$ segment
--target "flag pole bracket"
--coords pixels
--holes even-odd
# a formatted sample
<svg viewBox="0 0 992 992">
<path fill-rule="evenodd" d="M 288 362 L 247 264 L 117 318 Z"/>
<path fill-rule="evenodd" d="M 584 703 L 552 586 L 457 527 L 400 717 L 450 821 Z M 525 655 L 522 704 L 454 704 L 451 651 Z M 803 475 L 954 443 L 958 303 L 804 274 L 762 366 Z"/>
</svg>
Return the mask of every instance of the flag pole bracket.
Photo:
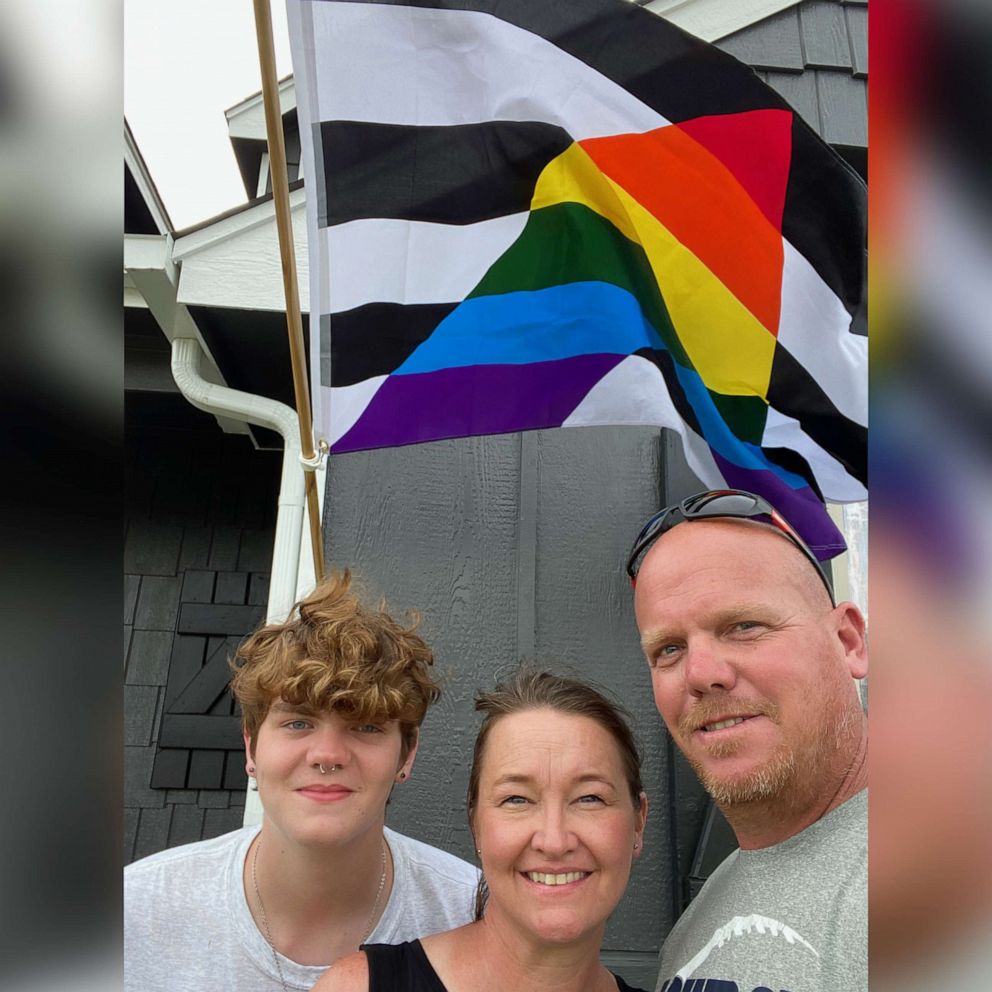
<svg viewBox="0 0 992 992">
<path fill-rule="evenodd" d="M 315 452 L 312 457 L 306 457 L 302 452 L 299 456 L 299 460 L 305 471 L 314 472 L 321 470 L 324 466 L 329 450 L 329 445 L 325 438 L 320 438 L 317 443 Z"/>
</svg>

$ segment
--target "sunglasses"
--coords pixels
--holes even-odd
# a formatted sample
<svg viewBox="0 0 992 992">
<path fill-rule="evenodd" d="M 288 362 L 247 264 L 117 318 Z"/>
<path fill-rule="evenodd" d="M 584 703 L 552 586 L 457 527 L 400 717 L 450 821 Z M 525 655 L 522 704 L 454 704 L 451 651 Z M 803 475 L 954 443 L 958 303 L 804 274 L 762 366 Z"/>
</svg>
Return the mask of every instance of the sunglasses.
<svg viewBox="0 0 992 992">
<path fill-rule="evenodd" d="M 634 586 L 642 557 L 656 539 L 675 526 L 686 521 L 713 518 L 755 519 L 772 525 L 784 534 L 803 554 L 814 568 L 827 590 L 832 604 L 836 603 L 831 585 L 820 563 L 807 545 L 783 516 L 763 497 L 745 491 L 728 489 L 702 492 L 689 497 L 679 503 L 662 509 L 649 518 L 635 540 L 626 565 L 627 574 Z"/>
</svg>

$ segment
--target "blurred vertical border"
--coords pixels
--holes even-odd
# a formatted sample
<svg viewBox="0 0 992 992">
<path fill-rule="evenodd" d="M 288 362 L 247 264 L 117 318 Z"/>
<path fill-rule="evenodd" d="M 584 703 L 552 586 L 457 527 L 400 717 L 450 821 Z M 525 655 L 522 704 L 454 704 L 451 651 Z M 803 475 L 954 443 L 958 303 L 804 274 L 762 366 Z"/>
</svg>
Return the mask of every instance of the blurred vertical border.
<svg viewBox="0 0 992 992">
<path fill-rule="evenodd" d="M 870 603 L 872 619 L 870 857 L 870 943 L 872 990 L 968 992 L 992 988 L 992 752 L 992 657 L 992 332 L 992 6 L 985 0 L 870 0 L 871 63 L 869 168 L 872 367 L 870 447 Z"/>
<path fill-rule="evenodd" d="M 123 191 L 122 14 L 120 4 L 103 0 L 9 0 L 0 6 L 0 285 L 2 292 L 0 399 L 2 406 L 2 584 L 4 717 L 0 722 L 0 878 L 0 989 L 107 989 L 119 986 L 121 710 L 120 700 L 122 333 L 121 301 Z"/>
</svg>

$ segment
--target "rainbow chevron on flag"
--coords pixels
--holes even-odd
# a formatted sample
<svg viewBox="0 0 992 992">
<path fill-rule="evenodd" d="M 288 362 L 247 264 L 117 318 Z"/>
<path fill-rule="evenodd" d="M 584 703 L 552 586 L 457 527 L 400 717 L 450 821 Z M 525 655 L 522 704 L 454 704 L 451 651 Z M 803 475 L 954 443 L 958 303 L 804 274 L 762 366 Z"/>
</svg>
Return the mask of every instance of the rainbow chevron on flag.
<svg viewBox="0 0 992 992">
<path fill-rule="evenodd" d="M 312 351 L 319 354 L 316 422 L 338 452 L 550 427 L 607 424 L 658 425 L 680 433 L 690 466 L 703 481 L 761 492 L 790 519 L 822 558 L 844 549 L 821 499 L 850 500 L 866 496 L 867 346 L 858 327 L 864 308 L 864 185 L 782 100 L 738 62 L 623 0 L 573 0 L 568 4 L 303 0 L 290 6 L 299 105 L 310 200 Z"/>
</svg>

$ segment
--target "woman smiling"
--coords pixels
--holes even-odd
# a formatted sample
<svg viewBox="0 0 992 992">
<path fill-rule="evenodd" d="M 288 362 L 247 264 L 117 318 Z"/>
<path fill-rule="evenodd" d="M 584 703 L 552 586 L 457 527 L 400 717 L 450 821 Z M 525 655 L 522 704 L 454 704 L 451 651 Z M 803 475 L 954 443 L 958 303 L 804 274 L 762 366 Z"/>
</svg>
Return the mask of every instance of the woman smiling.
<svg viewBox="0 0 992 992">
<path fill-rule="evenodd" d="M 476 709 L 486 714 L 476 742 L 468 789 L 468 815 L 484 875 L 474 924 L 397 946 L 371 944 L 337 963 L 317 984 L 323 992 L 485 992 L 508 989 L 520 992 L 553 989 L 557 992 L 636 992 L 602 966 L 598 958 L 606 921 L 624 893 L 634 858 L 640 853 L 648 803 L 641 786 L 638 754 L 629 727 L 613 705 L 593 688 L 575 679 L 524 670 L 507 683 L 476 699 Z"/>
</svg>

